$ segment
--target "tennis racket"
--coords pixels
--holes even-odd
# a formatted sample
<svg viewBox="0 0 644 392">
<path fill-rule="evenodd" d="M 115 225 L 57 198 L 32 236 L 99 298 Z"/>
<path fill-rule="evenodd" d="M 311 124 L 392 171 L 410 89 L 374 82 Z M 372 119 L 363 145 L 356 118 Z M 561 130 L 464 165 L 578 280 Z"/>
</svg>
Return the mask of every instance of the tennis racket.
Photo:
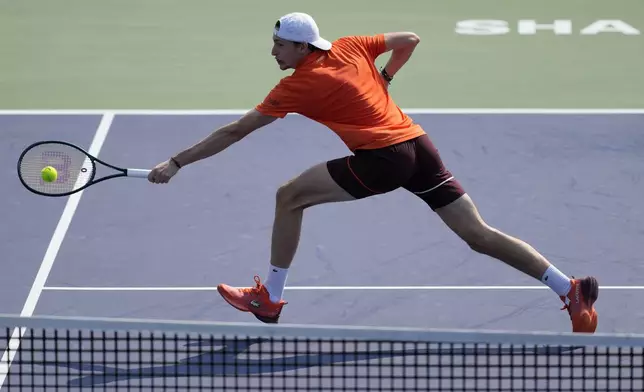
<svg viewBox="0 0 644 392">
<path fill-rule="evenodd" d="M 60 141 L 41 141 L 28 146 L 20 155 L 17 166 L 19 179 L 28 190 L 38 195 L 54 197 L 66 196 L 73 194 L 105 180 L 121 177 L 147 178 L 150 170 L 122 168 L 111 165 L 91 155 L 83 149 L 71 143 Z M 56 180 L 49 182 L 42 180 L 41 170 L 48 166 L 55 168 L 58 173 Z M 111 169 L 116 173 L 97 178 L 97 163 Z"/>
</svg>

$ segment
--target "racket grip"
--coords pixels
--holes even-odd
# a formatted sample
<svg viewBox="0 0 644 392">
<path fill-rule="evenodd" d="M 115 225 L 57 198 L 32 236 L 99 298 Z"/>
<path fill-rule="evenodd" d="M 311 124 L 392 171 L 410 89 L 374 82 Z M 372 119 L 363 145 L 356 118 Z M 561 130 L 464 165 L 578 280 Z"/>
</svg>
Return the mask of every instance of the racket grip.
<svg viewBox="0 0 644 392">
<path fill-rule="evenodd" d="M 150 172 L 150 170 L 140 169 L 127 169 L 127 176 L 130 177 L 147 178 L 147 177 Z"/>
</svg>

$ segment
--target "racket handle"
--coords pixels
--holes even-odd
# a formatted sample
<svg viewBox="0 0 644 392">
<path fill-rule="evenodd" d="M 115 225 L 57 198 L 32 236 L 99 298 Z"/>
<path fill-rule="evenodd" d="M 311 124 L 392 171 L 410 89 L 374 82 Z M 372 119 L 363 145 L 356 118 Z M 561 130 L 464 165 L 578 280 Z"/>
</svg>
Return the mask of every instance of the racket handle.
<svg viewBox="0 0 644 392">
<path fill-rule="evenodd" d="M 140 169 L 127 169 L 127 176 L 130 177 L 147 178 L 147 177 L 150 172 L 150 170 Z"/>
</svg>

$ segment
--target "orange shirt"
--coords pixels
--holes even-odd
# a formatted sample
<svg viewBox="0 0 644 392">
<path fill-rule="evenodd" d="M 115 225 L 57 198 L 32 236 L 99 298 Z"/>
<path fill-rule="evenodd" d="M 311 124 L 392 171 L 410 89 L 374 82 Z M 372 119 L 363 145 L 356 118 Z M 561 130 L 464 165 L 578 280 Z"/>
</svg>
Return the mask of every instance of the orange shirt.
<svg viewBox="0 0 644 392">
<path fill-rule="evenodd" d="M 424 134 L 424 130 L 398 107 L 387 92 L 385 84 L 374 62 L 377 56 L 386 51 L 383 33 L 375 36 L 353 36 L 340 38 L 334 42 L 330 52 L 314 52 L 306 57 L 296 68 L 293 74 L 282 79 L 256 108 L 262 114 L 283 118 L 289 113 L 297 113 L 326 126 L 336 133 L 350 150 L 379 148 L 402 142 Z"/>
</svg>

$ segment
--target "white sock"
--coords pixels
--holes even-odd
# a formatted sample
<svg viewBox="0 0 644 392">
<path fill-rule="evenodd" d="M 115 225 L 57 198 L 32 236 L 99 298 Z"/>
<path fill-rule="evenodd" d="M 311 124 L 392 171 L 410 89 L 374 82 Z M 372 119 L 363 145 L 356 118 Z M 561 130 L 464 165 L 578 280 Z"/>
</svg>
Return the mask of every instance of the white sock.
<svg viewBox="0 0 644 392">
<path fill-rule="evenodd" d="M 566 296 L 570 290 L 571 286 L 570 278 L 569 278 L 555 267 L 552 264 L 545 272 L 540 281 L 553 290 L 557 295 L 562 296 Z"/>
<path fill-rule="evenodd" d="M 273 302 L 279 302 L 282 298 L 285 285 L 288 273 L 288 269 L 281 268 L 270 265 L 267 279 L 265 285 L 270 295 L 270 300 Z"/>
</svg>

